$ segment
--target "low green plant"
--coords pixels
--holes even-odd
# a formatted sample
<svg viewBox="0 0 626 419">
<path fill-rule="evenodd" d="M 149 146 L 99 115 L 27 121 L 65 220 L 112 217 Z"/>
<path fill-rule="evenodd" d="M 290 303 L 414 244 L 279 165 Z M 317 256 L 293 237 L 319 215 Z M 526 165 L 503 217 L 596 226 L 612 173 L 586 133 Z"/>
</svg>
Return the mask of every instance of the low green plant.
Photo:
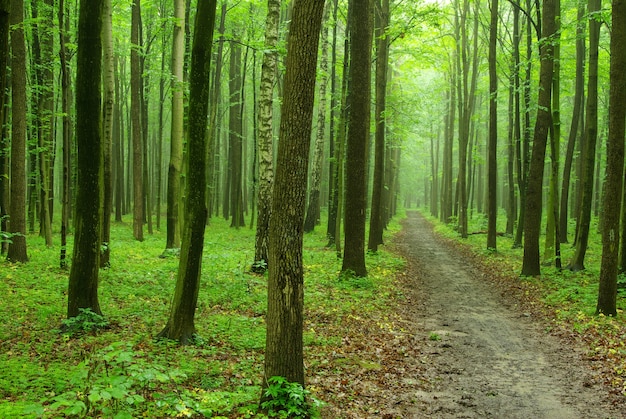
<svg viewBox="0 0 626 419">
<path fill-rule="evenodd" d="M 92 311 L 90 308 L 79 308 L 79 313 L 77 316 L 62 320 L 62 326 L 61 331 L 67 335 L 72 336 L 86 332 L 91 332 L 97 330 L 106 328 L 109 326 L 109 322 L 102 315 Z"/>
<path fill-rule="evenodd" d="M 429 336 L 429 340 L 434 341 L 439 341 L 441 340 L 441 336 L 435 332 L 431 332 Z"/>
<path fill-rule="evenodd" d="M 268 399 L 261 403 L 262 409 L 266 410 L 269 417 L 290 418 L 314 418 L 319 417 L 318 409 L 321 404 L 321 402 L 310 396 L 310 392 L 303 388 L 302 384 L 295 382 L 289 382 L 285 377 L 275 376 L 268 379 L 268 386 L 263 396 Z M 311 399 L 310 404 L 308 399 Z"/>
</svg>

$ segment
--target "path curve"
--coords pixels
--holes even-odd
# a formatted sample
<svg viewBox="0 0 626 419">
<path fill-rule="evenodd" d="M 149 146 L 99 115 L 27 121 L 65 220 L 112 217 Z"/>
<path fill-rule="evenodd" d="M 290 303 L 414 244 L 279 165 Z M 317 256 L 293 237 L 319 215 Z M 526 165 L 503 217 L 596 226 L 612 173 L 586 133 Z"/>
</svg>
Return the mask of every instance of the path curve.
<svg viewBox="0 0 626 419">
<path fill-rule="evenodd" d="M 395 244 L 408 262 L 407 291 L 414 332 L 423 337 L 420 360 L 424 365 L 428 382 L 410 390 L 401 413 L 403 418 L 544 418 L 548 419 L 611 418 L 626 418 L 626 413 L 613 408 L 608 400 L 608 391 L 600 384 L 601 380 L 582 359 L 581 351 L 572 348 L 545 332 L 545 325 L 529 313 L 525 313 L 501 296 L 494 286 L 483 278 L 484 274 L 458 252 L 432 233 L 432 226 L 417 212 L 408 212 L 403 231 Z M 408 381 L 412 377 L 402 377 Z"/>
</svg>

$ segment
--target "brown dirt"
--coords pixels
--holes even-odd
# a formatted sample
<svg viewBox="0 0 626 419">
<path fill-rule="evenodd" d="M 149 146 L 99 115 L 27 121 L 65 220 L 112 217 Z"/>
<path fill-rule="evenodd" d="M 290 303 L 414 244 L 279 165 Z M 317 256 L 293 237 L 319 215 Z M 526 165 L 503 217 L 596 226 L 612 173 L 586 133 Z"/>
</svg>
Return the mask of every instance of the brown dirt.
<svg viewBox="0 0 626 419">
<path fill-rule="evenodd" d="M 419 214 L 410 212 L 393 246 L 407 259 L 407 273 L 400 276 L 401 286 L 396 313 L 389 319 L 355 319 L 352 325 L 357 331 L 346 338 L 340 355 L 328 360 L 327 377 L 320 368 L 312 385 L 320 387 L 319 396 L 329 402 L 323 412 L 323 418 L 553 418 L 557 419 L 600 418 L 626 418 L 623 399 L 613 395 L 603 383 L 603 376 L 591 364 L 582 347 L 549 333 L 547 320 L 523 303 L 523 295 L 514 283 L 503 284 L 501 279 L 479 267 L 468 254 L 433 234 L 431 225 Z"/>
</svg>

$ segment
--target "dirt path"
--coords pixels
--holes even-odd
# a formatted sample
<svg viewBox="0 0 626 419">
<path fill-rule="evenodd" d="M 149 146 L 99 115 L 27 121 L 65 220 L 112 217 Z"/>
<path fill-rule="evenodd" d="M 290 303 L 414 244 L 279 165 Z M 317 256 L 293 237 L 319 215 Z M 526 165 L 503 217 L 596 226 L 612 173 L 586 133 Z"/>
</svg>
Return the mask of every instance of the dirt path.
<svg viewBox="0 0 626 419">
<path fill-rule="evenodd" d="M 412 320 L 416 345 L 421 346 L 411 360 L 418 356 L 423 368 L 420 377 L 402 376 L 406 393 L 397 401 L 391 417 L 416 418 L 428 417 L 445 418 L 626 418 L 626 413 L 612 406 L 608 400 L 607 391 L 582 357 L 582 353 L 545 332 L 545 325 L 529 313 L 525 313 L 511 301 L 507 301 L 495 287 L 483 278 L 483 274 L 455 250 L 433 235 L 431 227 L 419 214 L 411 212 L 405 222 L 405 229 L 396 244 L 409 263 L 406 314 Z"/>
</svg>

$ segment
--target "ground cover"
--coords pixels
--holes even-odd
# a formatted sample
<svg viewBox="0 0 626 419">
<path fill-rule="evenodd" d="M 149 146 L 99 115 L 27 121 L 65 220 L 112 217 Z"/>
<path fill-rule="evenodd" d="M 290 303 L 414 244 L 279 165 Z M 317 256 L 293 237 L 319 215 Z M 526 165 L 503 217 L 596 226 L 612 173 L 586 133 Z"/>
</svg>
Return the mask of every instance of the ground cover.
<svg viewBox="0 0 626 419">
<path fill-rule="evenodd" d="M 228 222 L 215 218 L 207 229 L 200 294 L 196 318 L 199 336 L 195 345 L 183 347 L 153 339 L 166 322 L 178 264 L 177 256 L 162 257 L 165 240 L 165 232 L 156 232 L 141 243 L 133 241 L 131 224 L 115 224 L 112 229 L 111 268 L 100 273 L 100 302 L 105 318 L 90 320 L 109 322 L 105 330 L 61 334 L 67 299 L 67 272 L 58 268 L 58 245 L 47 249 L 42 239 L 32 234 L 28 238 L 30 262 L 23 265 L 0 263 L 0 321 L 4 326 L 0 331 L 0 417 L 262 417 L 256 413 L 260 391 L 265 333 L 266 278 L 249 272 L 254 250 L 254 229 L 229 229 Z M 340 262 L 333 251 L 326 248 L 325 229 L 318 227 L 315 233 L 306 235 L 304 255 L 306 323 L 305 327 L 306 365 L 312 396 L 333 405 L 337 391 L 329 383 L 340 382 L 343 369 L 356 368 L 373 369 L 379 366 L 371 359 L 342 356 L 353 327 L 365 324 L 384 329 L 386 313 L 392 309 L 393 280 L 403 267 L 402 259 L 384 251 L 366 257 L 370 276 L 363 280 L 339 279 Z M 400 229 L 396 222 L 391 233 Z"/>
</svg>

